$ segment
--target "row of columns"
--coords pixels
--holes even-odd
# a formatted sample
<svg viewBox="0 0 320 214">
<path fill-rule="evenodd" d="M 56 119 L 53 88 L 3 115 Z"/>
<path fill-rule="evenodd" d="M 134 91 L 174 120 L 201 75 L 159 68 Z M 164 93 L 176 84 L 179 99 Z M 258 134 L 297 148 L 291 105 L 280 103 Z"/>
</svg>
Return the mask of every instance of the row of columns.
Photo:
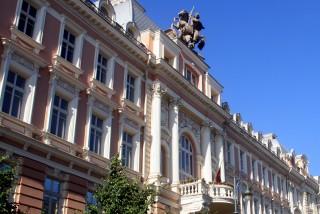
<svg viewBox="0 0 320 214">
<path fill-rule="evenodd" d="M 161 106 L 161 96 L 166 92 L 161 87 L 161 83 L 157 81 L 153 85 L 152 103 L 151 128 L 152 143 L 151 148 L 150 173 L 149 178 L 151 182 L 158 183 L 161 176 Z M 171 134 L 171 162 L 172 176 L 171 181 L 173 191 L 178 191 L 178 186 L 180 181 L 179 174 L 179 126 L 179 99 L 173 99 L 170 104 L 169 117 L 169 127 Z M 203 124 L 201 131 L 201 135 L 202 155 L 204 159 L 201 176 L 208 183 L 213 181 L 213 174 L 211 140 L 211 128 L 209 122 Z M 224 157 L 224 136 L 217 134 L 214 142 L 217 144 L 217 150 L 222 182 L 226 181 L 225 180 Z"/>
</svg>

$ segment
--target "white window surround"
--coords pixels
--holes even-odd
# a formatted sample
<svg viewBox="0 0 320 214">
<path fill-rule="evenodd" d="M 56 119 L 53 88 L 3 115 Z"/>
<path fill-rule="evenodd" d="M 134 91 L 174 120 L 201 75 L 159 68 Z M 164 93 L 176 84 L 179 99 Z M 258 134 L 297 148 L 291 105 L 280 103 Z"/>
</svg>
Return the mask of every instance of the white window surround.
<svg viewBox="0 0 320 214">
<path fill-rule="evenodd" d="M 235 143 L 232 142 L 228 140 L 225 141 L 229 143 L 230 143 L 230 157 L 231 163 L 229 163 L 233 166 L 235 166 L 235 160 L 234 151 Z M 228 153 L 227 155 L 228 150 L 227 152 L 227 147 L 226 148 L 226 157 L 225 159 L 228 163 L 228 155 L 227 157 Z M 227 146 L 227 144 L 225 145 Z"/>
<path fill-rule="evenodd" d="M 124 81 L 123 84 L 124 85 L 123 100 L 124 100 L 128 103 L 132 103 L 132 102 L 126 99 L 126 95 L 127 91 L 126 92 L 127 77 L 128 73 L 135 77 L 135 82 L 134 89 L 135 87 L 134 94 L 134 100 L 133 104 L 138 107 L 141 107 L 141 81 L 143 73 L 139 71 L 139 70 L 132 66 L 127 63 L 125 63 Z"/>
<path fill-rule="evenodd" d="M 71 85 L 63 80 L 60 80 L 59 77 L 54 74 L 52 74 L 50 79 L 49 86 L 46 115 L 44 131 L 50 133 L 50 130 L 52 114 L 53 104 L 54 98 L 56 94 L 62 97 L 68 101 L 68 111 L 66 129 L 65 140 L 71 143 L 74 143 L 75 138 L 77 111 L 79 96 L 79 92 L 80 90 L 74 86 Z M 49 140 L 46 143 L 50 144 Z"/>
<path fill-rule="evenodd" d="M 89 151 L 90 135 L 91 123 L 92 115 L 96 115 L 97 116 L 101 119 L 103 120 L 103 127 L 102 125 L 103 131 L 102 136 L 101 155 L 106 158 L 110 159 L 110 149 L 112 122 L 112 109 L 104 104 L 100 102 L 95 98 L 93 96 L 89 95 L 90 96 L 88 100 L 87 106 L 88 106 L 87 110 L 85 132 L 85 138 L 84 149 L 88 151 Z"/>
<path fill-rule="evenodd" d="M 96 41 L 95 47 L 94 66 L 94 70 L 93 77 L 91 78 L 95 79 L 96 78 L 97 68 L 98 58 L 99 54 L 101 54 L 106 57 L 107 57 L 108 60 L 107 65 L 107 73 L 105 86 L 110 89 L 113 90 L 114 81 L 114 77 L 115 63 L 117 55 L 115 52 L 108 48 L 100 42 L 98 41 Z"/>
<path fill-rule="evenodd" d="M 119 139 L 120 144 L 119 142 L 120 147 L 118 151 L 120 151 L 120 160 L 122 157 L 122 141 L 123 133 L 126 132 L 131 135 L 133 136 L 133 140 L 132 157 L 132 163 L 133 168 L 132 169 L 137 172 L 140 172 L 140 144 L 141 146 L 140 137 L 140 125 L 139 128 L 134 128 L 129 125 L 126 123 L 124 123 L 124 118 L 121 118 L 121 127 L 119 131 L 120 136 Z"/>
<path fill-rule="evenodd" d="M 202 86 L 203 86 L 203 81 L 205 74 L 204 74 L 198 69 L 194 63 L 189 61 L 183 57 L 183 68 L 182 73 L 185 78 L 185 72 L 187 67 L 191 68 L 192 70 L 197 76 L 196 75 L 197 80 L 197 84 L 195 85 L 199 90 L 204 92 L 204 90 Z"/>
<path fill-rule="evenodd" d="M 35 6 L 37 10 L 36 20 L 34 28 L 33 36 L 32 37 L 37 43 L 42 44 L 43 32 L 45 21 L 46 12 L 49 5 L 45 0 L 25 0 Z M 23 0 L 18 0 L 17 3 L 13 25 L 15 29 L 17 29 L 20 17 L 22 4 Z"/>
<path fill-rule="evenodd" d="M 77 24 L 71 20 L 62 15 L 60 19 L 60 24 L 59 39 L 57 53 L 56 55 L 60 57 L 62 48 L 63 36 L 65 28 L 66 29 L 70 32 L 75 35 L 76 38 L 72 64 L 78 68 L 81 68 L 81 63 L 83 44 L 86 31 L 83 29 Z"/>
<path fill-rule="evenodd" d="M 33 107 L 35 92 L 36 85 L 38 76 L 39 66 L 31 61 L 21 56 L 9 49 L 5 48 L 2 58 L 1 64 L 0 81 L 0 106 L 2 110 L 4 94 L 7 77 L 8 71 L 11 70 L 16 73 L 22 76 L 26 79 L 25 86 L 25 90 L 22 104 L 21 119 L 23 121 L 30 124 L 32 119 Z"/>
</svg>

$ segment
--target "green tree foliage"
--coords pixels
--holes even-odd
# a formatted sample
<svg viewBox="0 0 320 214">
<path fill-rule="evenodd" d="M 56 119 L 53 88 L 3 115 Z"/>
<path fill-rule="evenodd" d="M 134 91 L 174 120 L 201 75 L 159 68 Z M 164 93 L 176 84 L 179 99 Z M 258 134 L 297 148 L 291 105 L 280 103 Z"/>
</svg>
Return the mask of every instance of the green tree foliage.
<svg viewBox="0 0 320 214">
<path fill-rule="evenodd" d="M 97 203 L 96 205 L 90 205 L 88 208 L 88 214 L 98 214 L 102 213 L 107 214 L 146 214 L 150 206 L 154 203 L 155 191 L 152 185 L 139 185 L 137 182 L 130 179 L 126 176 L 124 169 L 118 157 L 117 156 L 112 159 L 110 171 L 104 180 L 101 185 L 98 186 L 96 191 L 94 195 Z"/>
<path fill-rule="evenodd" d="M 19 213 L 16 208 L 15 204 L 10 201 L 10 194 L 15 183 L 16 179 L 15 174 L 15 170 L 16 164 L 10 160 L 7 156 L 0 155 L 0 213 L 3 214 L 12 214 Z"/>
</svg>

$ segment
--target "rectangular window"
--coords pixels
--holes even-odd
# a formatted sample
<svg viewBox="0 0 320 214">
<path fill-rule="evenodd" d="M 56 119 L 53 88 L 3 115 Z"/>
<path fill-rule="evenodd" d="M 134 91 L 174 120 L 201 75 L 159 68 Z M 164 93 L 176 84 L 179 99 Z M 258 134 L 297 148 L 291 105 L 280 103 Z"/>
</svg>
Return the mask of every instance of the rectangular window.
<svg viewBox="0 0 320 214">
<path fill-rule="evenodd" d="M 92 192 L 87 192 L 86 197 L 86 202 L 87 206 L 91 205 L 95 206 L 97 203 L 95 196 L 94 198 L 94 193 Z"/>
<path fill-rule="evenodd" d="M 103 120 L 94 115 L 92 115 L 91 120 L 90 136 L 90 140 L 89 145 L 90 151 L 97 153 L 97 154 L 101 154 L 102 137 L 103 129 Z"/>
<path fill-rule="evenodd" d="M 254 159 L 253 161 L 252 159 L 252 176 L 254 181 L 256 181 L 256 171 L 255 164 L 256 164 Z"/>
<path fill-rule="evenodd" d="M 31 4 L 26 1 L 23 1 L 18 24 L 18 30 L 19 30 L 27 35 L 31 37 L 33 37 L 33 34 L 36 21 L 37 9 L 31 5 Z"/>
<path fill-rule="evenodd" d="M 61 50 L 61 57 L 72 63 L 73 63 L 73 59 L 75 47 L 75 42 L 76 38 L 75 35 L 74 35 L 67 30 L 65 29 L 63 34 L 63 38 Z"/>
<path fill-rule="evenodd" d="M 133 136 L 129 134 L 126 132 L 123 133 L 122 146 L 122 162 L 123 166 L 125 166 L 129 168 L 132 168 L 132 154 L 133 140 Z"/>
<path fill-rule="evenodd" d="M 132 101 L 130 102 L 134 102 L 135 100 L 134 93 L 135 95 L 135 77 L 134 77 L 130 74 L 127 75 L 126 90 L 126 99 Z"/>
<path fill-rule="evenodd" d="M 46 178 L 45 181 L 44 188 L 44 192 L 43 207 L 44 213 L 49 214 L 54 214 L 58 213 L 59 207 L 60 189 L 60 182 L 56 180 L 50 178 Z"/>
<path fill-rule="evenodd" d="M 20 118 L 22 110 L 22 106 L 24 93 L 25 83 L 25 79 L 16 73 L 13 72 L 9 70 L 8 73 L 5 89 L 3 101 L 2 111 L 11 115 L 15 117 Z"/>
<path fill-rule="evenodd" d="M 106 84 L 106 80 L 108 67 L 108 59 L 102 55 L 100 53 L 98 57 L 98 58 L 96 74 L 96 79 L 101 82 L 105 84 Z"/>
<path fill-rule="evenodd" d="M 228 164 L 232 164 L 231 158 L 231 154 L 232 150 L 231 152 L 231 146 L 232 146 L 230 142 L 227 142 L 227 162 Z"/>
<path fill-rule="evenodd" d="M 244 166 L 245 163 L 243 162 L 245 161 L 244 158 L 244 152 L 242 151 L 240 151 L 240 169 L 243 173 L 245 171 Z"/>
<path fill-rule="evenodd" d="M 59 136 L 57 137 L 65 138 L 67 121 L 68 105 L 68 101 L 67 101 L 59 96 L 57 95 L 55 95 L 54 99 L 54 103 L 52 111 L 51 125 L 50 132 L 53 134 Z"/>
<path fill-rule="evenodd" d="M 186 80 L 188 80 L 192 85 L 197 86 L 197 80 L 196 76 L 193 72 L 188 69 L 186 69 L 185 72 L 185 76 Z"/>
</svg>

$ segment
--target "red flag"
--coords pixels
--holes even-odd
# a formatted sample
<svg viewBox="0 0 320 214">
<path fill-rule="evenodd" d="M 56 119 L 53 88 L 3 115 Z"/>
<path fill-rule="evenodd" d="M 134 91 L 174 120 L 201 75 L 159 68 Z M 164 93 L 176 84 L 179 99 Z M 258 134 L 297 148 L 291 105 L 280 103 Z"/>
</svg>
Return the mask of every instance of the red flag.
<svg viewBox="0 0 320 214">
<path fill-rule="evenodd" d="M 221 169 L 220 166 L 216 174 L 215 179 L 215 183 L 220 184 L 221 182 Z"/>
</svg>

